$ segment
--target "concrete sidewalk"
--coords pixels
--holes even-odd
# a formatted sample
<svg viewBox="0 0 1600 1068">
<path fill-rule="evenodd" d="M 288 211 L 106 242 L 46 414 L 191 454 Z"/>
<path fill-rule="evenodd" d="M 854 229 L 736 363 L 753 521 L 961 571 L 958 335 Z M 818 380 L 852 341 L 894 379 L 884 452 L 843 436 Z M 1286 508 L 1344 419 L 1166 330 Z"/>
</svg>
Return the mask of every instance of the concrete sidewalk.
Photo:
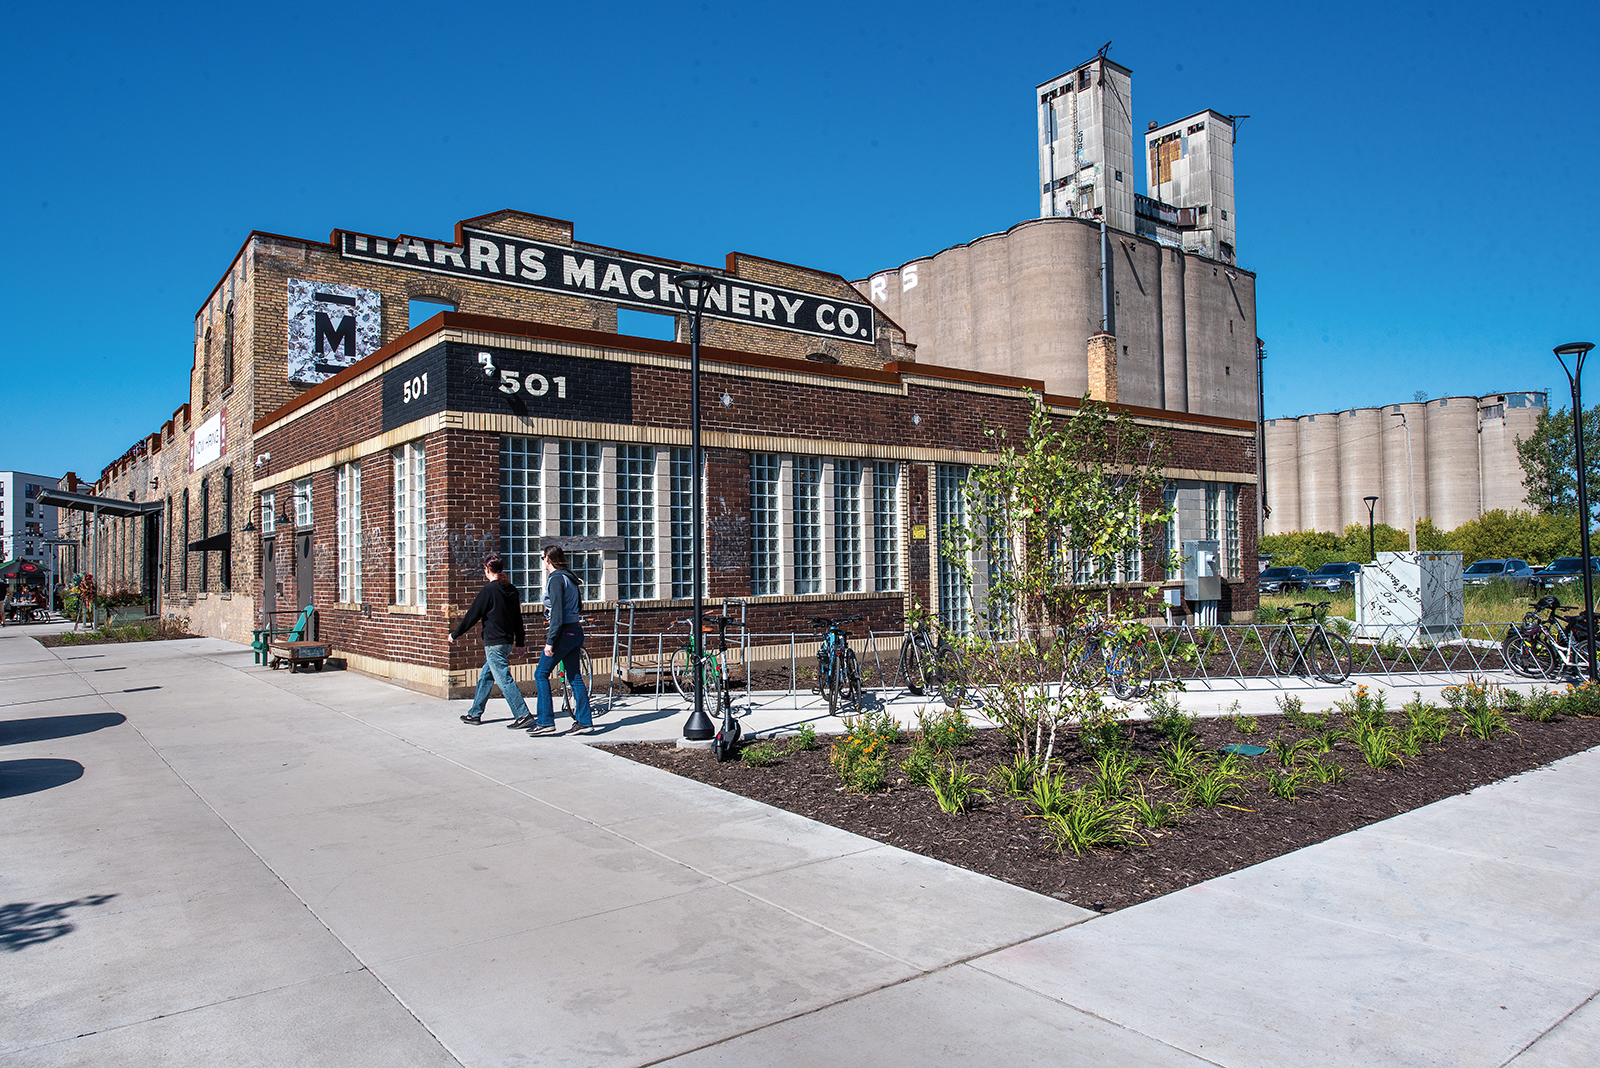
<svg viewBox="0 0 1600 1068">
<path fill-rule="evenodd" d="M 1100 916 L 561 739 L 458 723 L 461 708 L 343 672 L 289 675 L 253 667 L 248 649 L 213 639 L 47 650 L 10 627 L 0 635 L 0 1065 L 241 1064 L 415 1065 L 864 1064 L 1591 1064 L 1599 1044 L 1600 754 L 1592 752 L 1117 914 Z M 612 733 L 672 736 L 658 715 L 616 708 Z"/>
</svg>

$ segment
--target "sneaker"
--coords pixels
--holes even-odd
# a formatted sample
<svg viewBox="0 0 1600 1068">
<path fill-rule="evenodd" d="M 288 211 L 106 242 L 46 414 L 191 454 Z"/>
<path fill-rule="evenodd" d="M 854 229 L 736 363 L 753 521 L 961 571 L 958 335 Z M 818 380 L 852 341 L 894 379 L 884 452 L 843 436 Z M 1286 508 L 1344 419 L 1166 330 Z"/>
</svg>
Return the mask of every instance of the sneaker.
<svg viewBox="0 0 1600 1068">
<path fill-rule="evenodd" d="M 507 729 L 525 729 L 533 726 L 536 722 L 536 717 L 531 713 L 515 719 L 507 725 Z"/>
<path fill-rule="evenodd" d="M 574 723 L 568 733 L 574 735 L 586 735 L 596 733 L 597 729 L 593 723 L 587 725 L 583 724 Z"/>
<path fill-rule="evenodd" d="M 527 727 L 527 731 L 528 735 L 533 736 L 552 735 L 556 733 L 554 725 L 542 725 L 535 723 Z"/>
<path fill-rule="evenodd" d="M 467 724 L 476 725 L 482 724 L 481 714 L 464 714 L 459 717 L 462 722 Z"/>
</svg>

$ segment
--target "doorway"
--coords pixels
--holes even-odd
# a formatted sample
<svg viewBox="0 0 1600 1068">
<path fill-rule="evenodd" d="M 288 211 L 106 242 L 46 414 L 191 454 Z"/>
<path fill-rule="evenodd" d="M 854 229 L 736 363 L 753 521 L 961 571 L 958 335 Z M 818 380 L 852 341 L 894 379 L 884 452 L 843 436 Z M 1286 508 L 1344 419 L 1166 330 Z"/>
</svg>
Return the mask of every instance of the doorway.
<svg viewBox="0 0 1600 1068">
<path fill-rule="evenodd" d="M 275 539 L 267 538 L 263 540 L 262 586 L 263 626 L 272 626 L 273 615 L 276 610 L 279 589 L 276 572 L 275 549 Z"/>
<path fill-rule="evenodd" d="M 299 530 L 295 536 L 295 564 L 297 608 L 302 611 L 313 603 L 312 530 Z"/>
</svg>

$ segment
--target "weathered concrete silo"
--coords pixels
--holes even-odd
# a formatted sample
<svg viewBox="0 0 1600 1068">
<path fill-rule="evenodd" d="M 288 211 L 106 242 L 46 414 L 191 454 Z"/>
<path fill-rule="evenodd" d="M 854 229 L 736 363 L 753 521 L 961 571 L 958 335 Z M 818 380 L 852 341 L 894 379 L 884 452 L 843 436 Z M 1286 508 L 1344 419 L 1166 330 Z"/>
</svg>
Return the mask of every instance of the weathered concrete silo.
<svg viewBox="0 0 1600 1068">
<path fill-rule="evenodd" d="M 1364 496 L 1381 495 L 1383 482 L 1382 417 L 1378 409 L 1362 408 L 1341 413 L 1338 418 L 1340 480 L 1340 504 L 1339 531 L 1350 524 L 1367 525 L 1368 517 Z"/>
<path fill-rule="evenodd" d="M 1305 529 L 1301 521 L 1299 471 L 1298 420 L 1284 418 L 1268 420 L 1265 429 L 1265 464 L 1267 499 L 1272 511 L 1265 524 L 1265 534 L 1279 534 Z"/>
<path fill-rule="evenodd" d="M 1410 526 L 1414 470 L 1415 505 L 1417 518 L 1428 517 L 1426 405 L 1418 403 L 1388 405 L 1381 409 L 1383 422 L 1384 488 L 1380 491 L 1379 520 L 1397 529 L 1408 530 Z M 1410 427 L 1411 464 L 1408 465 L 1406 424 Z"/>
<path fill-rule="evenodd" d="M 1011 344 L 997 351 L 1012 354 L 1004 372 L 1021 377 L 1046 379 L 1049 390 L 1079 396 L 1087 387 L 1085 338 L 1094 331 L 1085 329 L 1090 322 L 1098 329 L 1100 301 L 1097 278 L 1090 278 L 1083 261 L 1085 226 L 1021 225 L 996 242 L 1005 245 L 1012 296 L 1010 300 Z M 993 361 L 996 354 L 979 352 L 986 359 Z M 1054 368 L 1052 375 L 1042 373 L 1043 368 Z"/>
<path fill-rule="evenodd" d="M 1297 420 L 1299 435 L 1299 474 L 1302 528 L 1324 531 L 1339 530 L 1339 469 L 1337 417 L 1331 414 L 1302 416 Z"/>
<path fill-rule="evenodd" d="M 1445 397 L 1427 403 L 1428 474 L 1427 479 L 1430 514 L 1437 528 L 1448 531 L 1481 515 L 1477 432 L 1478 428 L 1477 399 L 1472 397 Z"/>
<path fill-rule="evenodd" d="M 1530 440 L 1535 432 L 1539 414 L 1544 411 L 1544 396 L 1537 393 L 1512 393 L 1485 396 L 1479 403 L 1482 508 L 1486 511 L 1496 509 L 1511 511 L 1528 509 L 1527 492 L 1516 446 L 1517 439 Z"/>
<path fill-rule="evenodd" d="M 1166 408 L 1187 411 L 1189 406 L 1188 385 L 1187 323 L 1184 295 L 1187 258 L 1178 249 L 1164 248 L 1159 250 L 1159 278 L 1162 314 L 1161 323 Z M 1293 429 L 1292 420 L 1281 420 L 1288 428 Z"/>
</svg>

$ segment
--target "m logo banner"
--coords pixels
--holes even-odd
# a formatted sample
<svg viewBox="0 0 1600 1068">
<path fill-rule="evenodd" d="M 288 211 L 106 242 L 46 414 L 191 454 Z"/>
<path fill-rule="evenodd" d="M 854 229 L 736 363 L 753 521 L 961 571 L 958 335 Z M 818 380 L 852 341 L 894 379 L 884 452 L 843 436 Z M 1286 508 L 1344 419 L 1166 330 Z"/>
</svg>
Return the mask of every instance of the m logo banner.
<svg viewBox="0 0 1600 1068">
<path fill-rule="evenodd" d="M 287 312 L 288 337 L 287 360 L 289 381 L 308 384 L 321 382 L 375 351 L 381 344 L 381 295 L 377 292 L 347 285 L 292 279 L 287 280 L 288 289 Z"/>
<path fill-rule="evenodd" d="M 679 269 L 666 262 L 649 261 L 466 228 L 462 229 L 463 245 L 406 237 L 390 240 L 340 231 L 340 257 L 604 301 L 659 312 L 678 313 L 691 306 L 689 296 L 670 281 Z M 719 275 L 706 294 L 706 316 L 787 331 L 870 344 L 876 339 L 874 309 L 870 303 Z"/>
</svg>

